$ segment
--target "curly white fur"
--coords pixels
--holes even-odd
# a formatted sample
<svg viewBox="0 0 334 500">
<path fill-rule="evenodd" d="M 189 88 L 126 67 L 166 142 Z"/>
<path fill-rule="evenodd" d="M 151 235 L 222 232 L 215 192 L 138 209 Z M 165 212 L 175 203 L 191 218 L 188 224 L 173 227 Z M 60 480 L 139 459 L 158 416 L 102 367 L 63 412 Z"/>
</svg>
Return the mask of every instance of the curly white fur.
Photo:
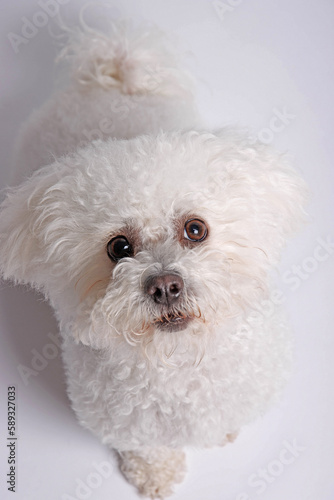
<svg viewBox="0 0 334 500">
<path fill-rule="evenodd" d="M 44 293 L 56 311 L 62 333 L 69 394 L 79 421 L 120 453 L 122 473 L 144 494 L 153 498 L 170 495 L 172 483 L 181 481 L 184 474 L 183 446 L 216 446 L 229 440 L 241 427 L 262 412 L 281 389 L 288 375 L 290 352 L 287 330 L 279 312 L 261 313 L 261 304 L 270 296 L 269 270 L 276 264 L 285 241 L 301 223 L 306 186 L 281 155 L 264 145 L 251 140 L 247 133 L 229 127 L 212 133 L 198 129 L 198 117 L 191 92 L 185 95 L 185 77 L 161 43 L 152 46 L 151 36 L 146 33 L 127 39 L 119 28 L 109 37 L 91 31 L 76 33 L 61 55 L 72 62 L 73 78 L 66 88 L 55 94 L 23 127 L 18 145 L 16 179 L 32 176 L 8 192 L 0 213 L 0 268 L 4 278 L 31 285 Z M 144 285 L 150 276 L 170 273 L 182 277 L 184 285 L 180 299 L 167 313 L 145 293 Z M 134 247 L 134 255 L 114 263 L 107 255 L 106 246 L 110 238 L 124 234 Z M 193 217 L 206 222 L 209 236 L 199 244 L 189 245 L 183 235 L 185 221 Z M 190 320 L 181 331 L 167 331 L 157 325 L 170 314 Z M 152 66 L 159 67 L 157 85 L 148 85 L 147 73 L 152 76 Z"/>
</svg>

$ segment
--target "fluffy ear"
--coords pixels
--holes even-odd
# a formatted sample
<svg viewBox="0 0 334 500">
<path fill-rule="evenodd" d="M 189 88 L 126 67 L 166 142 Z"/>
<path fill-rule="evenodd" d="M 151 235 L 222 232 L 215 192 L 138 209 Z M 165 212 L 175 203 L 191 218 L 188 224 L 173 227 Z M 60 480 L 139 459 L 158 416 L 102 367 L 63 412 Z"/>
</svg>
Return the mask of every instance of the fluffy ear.
<svg viewBox="0 0 334 500">
<path fill-rule="evenodd" d="M 271 147 L 250 139 L 247 135 L 231 129 L 227 129 L 217 132 L 218 139 L 209 167 L 211 171 L 211 188 L 220 206 L 220 221 L 224 231 L 230 240 L 234 242 L 250 254 L 251 248 L 260 250 L 268 266 L 275 265 L 279 259 L 281 251 L 288 237 L 292 235 L 306 218 L 306 214 L 304 210 L 308 196 L 308 190 L 305 183 L 299 174 L 290 165 L 286 156 L 276 151 Z"/>
<path fill-rule="evenodd" d="M 53 164 L 38 171 L 28 180 L 19 186 L 8 190 L 7 195 L 0 208 L 0 272 L 3 278 L 13 280 L 18 283 L 28 283 L 38 289 L 42 287 L 44 275 L 49 272 L 43 241 L 41 227 L 47 219 L 48 201 L 48 194 L 61 178 L 63 174 L 63 167 L 58 164 Z"/>
</svg>

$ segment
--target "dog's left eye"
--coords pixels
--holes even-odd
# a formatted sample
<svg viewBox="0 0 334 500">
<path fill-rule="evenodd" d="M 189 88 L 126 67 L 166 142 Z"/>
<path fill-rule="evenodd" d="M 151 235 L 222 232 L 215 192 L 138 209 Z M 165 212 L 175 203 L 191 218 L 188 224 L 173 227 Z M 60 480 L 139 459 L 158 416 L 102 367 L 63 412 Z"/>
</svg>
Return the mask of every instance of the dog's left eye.
<svg viewBox="0 0 334 500">
<path fill-rule="evenodd" d="M 190 219 L 185 223 L 184 230 L 184 237 L 189 240 L 195 242 L 199 242 L 204 240 L 207 236 L 207 228 L 205 224 L 202 220 L 198 219 Z"/>
<path fill-rule="evenodd" d="M 107 252 L 109 257 L 116 262 L 123 258 L 128 257 L 132 257 L 134 253 L 133 248 L 125 236 L 120 235 L 113 238 L 108 242 L 107 247 Z"/>
</svg>

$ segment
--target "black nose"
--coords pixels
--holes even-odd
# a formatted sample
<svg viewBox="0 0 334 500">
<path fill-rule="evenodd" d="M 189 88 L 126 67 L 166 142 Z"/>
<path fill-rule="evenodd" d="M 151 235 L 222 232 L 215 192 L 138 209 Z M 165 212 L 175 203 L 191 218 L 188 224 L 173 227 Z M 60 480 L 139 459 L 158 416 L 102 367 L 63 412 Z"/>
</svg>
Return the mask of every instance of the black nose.
<svg viewBox="0 0 334 500">
<path fill-rule="evenodd" d="M 164 275 L 159 275 L 148 278 L 145 284 L 145 290 L 146 294 L 150 296 L 156 303 L 169 306 L 177 302 L 181 294 L 184 287 L 183 281 L 181 277 L 175 274 L 166 274 Z"/>
</svg>

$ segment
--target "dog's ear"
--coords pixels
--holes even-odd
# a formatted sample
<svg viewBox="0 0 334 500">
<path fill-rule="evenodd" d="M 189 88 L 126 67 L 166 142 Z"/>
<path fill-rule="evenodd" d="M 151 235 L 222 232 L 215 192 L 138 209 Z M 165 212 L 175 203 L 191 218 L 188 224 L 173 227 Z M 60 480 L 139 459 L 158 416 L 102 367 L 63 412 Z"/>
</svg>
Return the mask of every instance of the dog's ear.
<svg viewBox="0 0 334 500">
<path fill-rule="evenodd" d="M 252 246 L 263 250 L 263 255 L 267 256 L 267 262 L 271 265 L 276 263 L 280 256 L 280 252 L 288 237 L 294 233 L 306 219 L 306 214 L 304 210 L 308 197 L 308 190 L 306 184 L 299 173 L 290 166 L 290 162 L 287 156 L 276 151 L 272 147 L 250 139 L 247 135 L 231 129 L 227 129 L 217 132 L 212 164 L 212 176 L 211 185 L 221 208 L 221 221 L 225 231 L 230 234 L 232 240 L 248 248 Z"/>
<path fill-rule="evenodd" d="M 56 187 L 63 174 L 63 168 L 59 163 L 40 169 L 29 179 L 17 187 L 8 190 L 7 195 L 0 208 L 0 273 L 4 279 L 11 279 L 18 283 L 30 284 L 37 289 L 43 288 L 44 279 L 50 271 L 48 267 L 48 257 L 45 252 L 45 240 L 47 236 L 47 219 L 53 217 L 52 211 L 56 201 Z"/>
</svg>

